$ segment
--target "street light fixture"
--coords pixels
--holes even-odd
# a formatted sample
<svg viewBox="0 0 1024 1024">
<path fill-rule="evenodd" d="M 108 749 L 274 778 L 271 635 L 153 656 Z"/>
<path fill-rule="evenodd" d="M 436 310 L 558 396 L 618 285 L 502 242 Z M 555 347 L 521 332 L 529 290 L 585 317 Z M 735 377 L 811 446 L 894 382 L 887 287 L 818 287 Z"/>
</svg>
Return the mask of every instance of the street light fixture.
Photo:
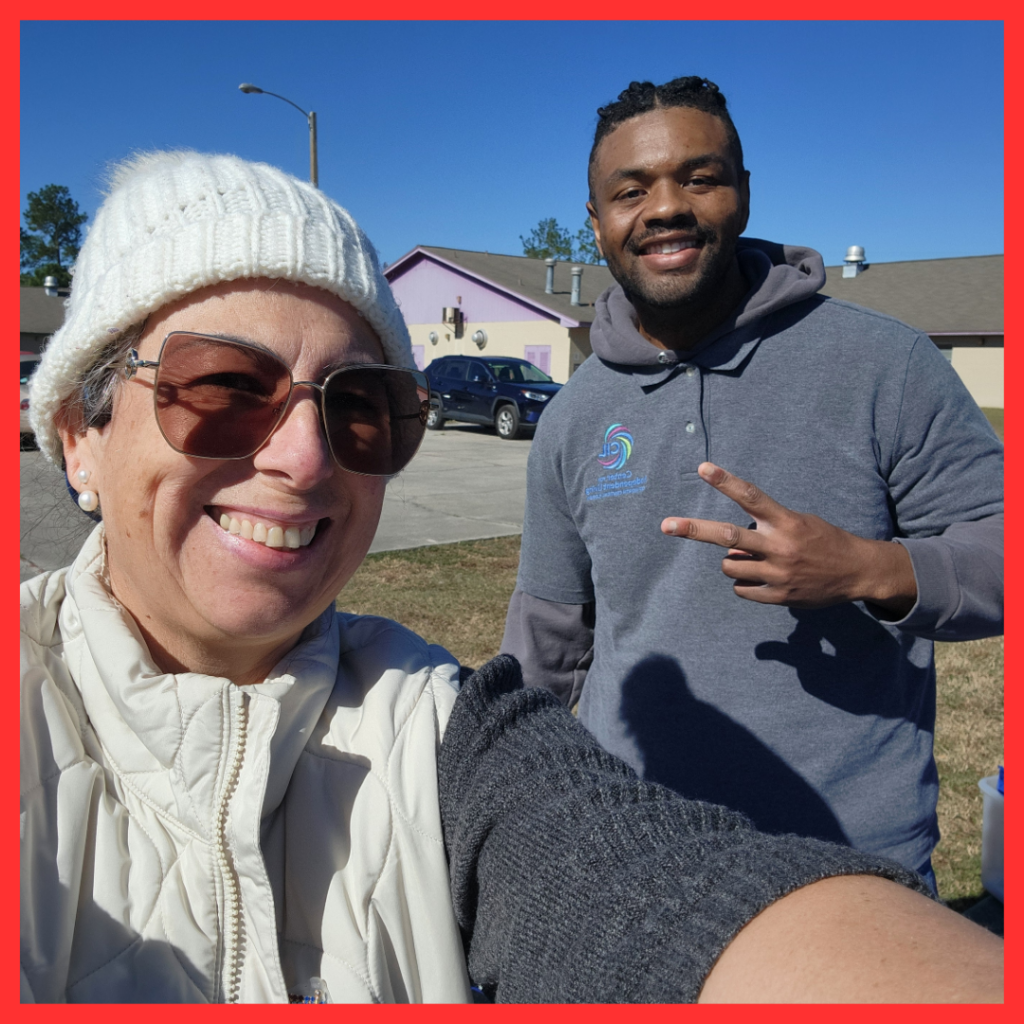
<svg viewBox="0 0 1024 1024">
<path fill-rule="evenodd" d="M 299 110 L 307 120 L 310 134 L 310 182 L 318 188 L 317 132 L 316 123 L 316 115 L 314 111 L 307 112 L 292 101 L 278 94 L 264 90 L 250 83 L 243 83 L 239 85 L 239 90 L 247 94 L 263 94 L 273 96 L 282 100 Z"/>
</svg>

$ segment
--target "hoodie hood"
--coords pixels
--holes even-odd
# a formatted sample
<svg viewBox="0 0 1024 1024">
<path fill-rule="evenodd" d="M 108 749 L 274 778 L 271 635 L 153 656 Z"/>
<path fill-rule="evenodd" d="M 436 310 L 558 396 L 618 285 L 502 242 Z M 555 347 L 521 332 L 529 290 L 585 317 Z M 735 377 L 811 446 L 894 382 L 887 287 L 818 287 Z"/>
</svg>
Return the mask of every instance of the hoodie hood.
<svg viewBox="0 0 1024 1024">
<path fill-rule="evenodd" d="M 749 327 L 773 312 L 816 295 L 825 282 L 824 262 L 820 254 L 811 248 L 784 245 L 759 239 L 741 237 L 737 242 L 736 254 L 741 270 L 750 287 L 732 314 L 693 348 L 684 352 L 659 349 L 640 335 L 636 311 L 618 283 L 604 292 L 597 301 L 590 336 L 593 352 L 604 361 L 632 366 L 666 368 L 683 361 L 691 361 L 718 340 L 741 329 L 745 340 L 752 341 L 758 333 Z M 732 356 L 739 356 L 740 343 Z"/>
</svg>

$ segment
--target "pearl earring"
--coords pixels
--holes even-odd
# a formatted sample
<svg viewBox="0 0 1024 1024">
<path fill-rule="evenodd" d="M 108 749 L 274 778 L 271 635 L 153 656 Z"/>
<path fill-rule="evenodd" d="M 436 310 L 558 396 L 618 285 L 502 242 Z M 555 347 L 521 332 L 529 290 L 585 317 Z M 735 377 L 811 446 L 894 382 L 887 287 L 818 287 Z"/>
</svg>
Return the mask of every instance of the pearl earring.
<svg viewBox="0 0 1024 1024">
<path fill-rule="evenodd" d="M 86 512 L 92 512 L 96 510 L 99 504 L 99 500 L 97 495 L 94 491 L 85 490 L 80 493 L 78 497 L 78 503 L 81 509 Z"/>
<path fill-rule="evenodd" d="M 83 484 L 87 483 L 90 475 L 88 471 L 84 469 L 80 469 L 76 474 L 79 481 Z"/>
</svg>

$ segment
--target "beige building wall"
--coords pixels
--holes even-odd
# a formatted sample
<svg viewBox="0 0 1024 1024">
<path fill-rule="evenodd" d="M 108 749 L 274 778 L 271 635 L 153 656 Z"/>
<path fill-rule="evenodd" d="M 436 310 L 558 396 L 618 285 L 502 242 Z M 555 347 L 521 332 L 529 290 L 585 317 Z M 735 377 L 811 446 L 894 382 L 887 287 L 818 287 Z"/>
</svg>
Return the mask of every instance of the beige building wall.
<svg viewBox="0 0 1024 1024">
<path fill-rule="evenodd" d="M 525 358 L 525 347 L 535 345 L 548 345 L 551 349 L 551 376 L 557 383 L 565 383 L 575 368 L 589 353 L 589 328 L 570 329 L 560 326 L 558 321 L 499 322 L 467 322 L 463 325 L 461 338 L 457 338 L 452 325 L 436 324 L 408 324 L 412 345 L 423 345 L 425 367 L 434 359 L 451 355 L 480 356 L 502 356 Z M 481 350 L 472 340 L 472 335 L 480 329 L 487 333 L 486 346 Z M 439 339 L 436 344 L 430 343 L 429 334 L 434 331 Z M 584 330 L 586 338 L 570 337 Z"/>
<path fill-rule="evenodd" d="M 575 371 L 592 353 L 592 349 L 590 341 L 590 325 L 586 324 L 576 328 L 568 329 L 571 343 L 571 358 L 572 362 L 571 373 Z"/>
<path fill-rule="evenodd" d="M 1003 347 L 953 347 L 951 362 L 978 405 L 984 408 L 1004 408 L 1004 360 Z"/>
</svg>

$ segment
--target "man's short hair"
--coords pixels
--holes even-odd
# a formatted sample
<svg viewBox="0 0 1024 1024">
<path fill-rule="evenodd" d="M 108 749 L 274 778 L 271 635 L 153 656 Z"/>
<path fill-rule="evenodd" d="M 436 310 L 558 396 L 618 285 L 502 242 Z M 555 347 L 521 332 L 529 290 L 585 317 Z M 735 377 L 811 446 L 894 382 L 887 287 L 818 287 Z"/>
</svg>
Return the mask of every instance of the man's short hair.
<svg viewBox="0 0 1024 1024">
<path fill-rule="evenodd" d="M 695 76 L 683 76 L 657 86 L 650 82 L 631 82 L 628 88 L 621 92 L 616 101 L 598 109 L 598 121 L 588 164 L 588 175 L 591 197 L 593 201 L 593 171 L 597 149 L 601 141 L 624 121 L 659 108 L 687 107 L 699 110 L 716 117 L 723 122 L 738 174 L 744 170 L 742 148 L 738 134 L 727 109 L 726 99 L 717 85 L 706 78 Z"/>
</svg>

